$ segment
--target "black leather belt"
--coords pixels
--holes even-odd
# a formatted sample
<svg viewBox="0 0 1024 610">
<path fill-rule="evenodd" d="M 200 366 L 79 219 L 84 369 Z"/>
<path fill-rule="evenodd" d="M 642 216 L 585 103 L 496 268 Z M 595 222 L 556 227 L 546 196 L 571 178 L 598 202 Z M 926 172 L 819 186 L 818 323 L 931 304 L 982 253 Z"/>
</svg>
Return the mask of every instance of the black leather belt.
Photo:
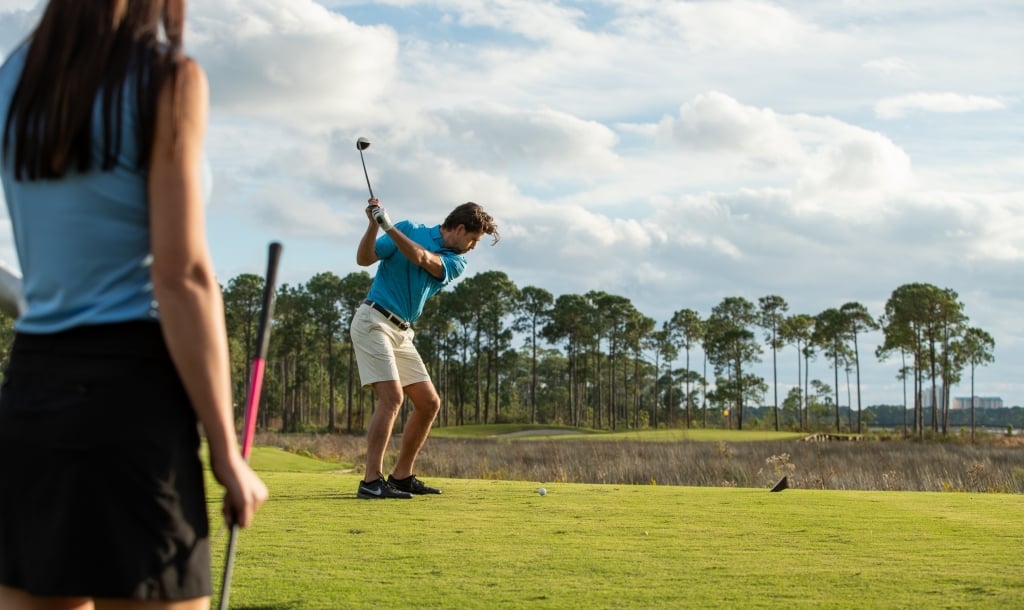
<svg viewBox="0 0 1024 610">
<path fill-rule="evenodd" d="M 379 304 L 369 299 L 364 299 L 364 304 L 368 305 L 382 314 L 392 323 L 402 331 L 408 330 L 410 328 L 410 324 L 401 318 L 391 312 Z"/>
</svg>

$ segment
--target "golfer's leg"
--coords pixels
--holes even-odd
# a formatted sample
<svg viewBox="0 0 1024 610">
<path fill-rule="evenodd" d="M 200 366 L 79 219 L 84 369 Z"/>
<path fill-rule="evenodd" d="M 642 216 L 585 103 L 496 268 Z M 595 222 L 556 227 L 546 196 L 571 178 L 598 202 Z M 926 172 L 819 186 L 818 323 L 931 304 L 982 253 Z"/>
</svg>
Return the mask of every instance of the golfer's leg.
<svg viewBox="0 0 1024 610">
<path fill-rule="evenodd" d="M 402 388 L 397 380 L 374 382 L 373 387 L 377 400 L 376 408 L 370 422 L 367 434 L 367 448 L 366 469 L 364 475 L 364 481 L 374 481 L 383 471 L 383 459 L 403 397 Z"/>
<path fill-rule="evenodd" d="M 406 386 L 405 391 L 414 405 L 413 412 L 406 424 L 402 434 L 401 448 L 397 462 L 393 472 L 394 478 L 403 479 L 413 474 L 414 464 L 419 452 L 427 438 L 435 418 L 440 408 L 440 399 L 432 382 L 428 380 Z"/>
<path fill-rule="evenodd" d="M 4 610 L 93 610 L 94 606 L 90 598 L 42 597 L 32 596 L 20 589 L 0 585 L 0 607 Z"/>
</svg>

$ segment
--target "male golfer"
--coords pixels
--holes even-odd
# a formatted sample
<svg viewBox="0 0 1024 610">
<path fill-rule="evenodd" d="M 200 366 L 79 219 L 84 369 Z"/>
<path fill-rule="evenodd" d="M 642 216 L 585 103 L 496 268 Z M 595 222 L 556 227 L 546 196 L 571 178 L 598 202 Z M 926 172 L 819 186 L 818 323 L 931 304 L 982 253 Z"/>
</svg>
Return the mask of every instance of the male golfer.
<svg viewBox="0 0 1024 610">
<path fill-rule="evenodd" d="M 359 243 L 356 259 L 361 267 L 380 262 L 367 298 L 353 316 L 351 334 L 362 384 L 373 388 L 377 401 L 367 434 L 366 472 L 357 492 L 359 498 L 411 498 L 413 494 L 440 494 L 441 490 L 425 485 L 413 473 L 415 460 L 428 435 L 440 405 L 440 399 L 413 341 L 414 332 L 410 325 L 421 315 L 426 300 L 461 275 L 467 264 L 464 254 L 475 248 L 485 234 L 491 236 L 496 244 L 500 237 L 493 219 L 478 204 L 470 202 L 458 206 L 448 215 L 443 224 L 430 227 L 405 220 L 394 225 L 377 199 L 371 198 L 365 211 L 369 224 Z M 402 434 L 400 453 L 391 475 L 385 480 L 383 473 L 383 459 L 404 395 L 408 395 L 415 407 Z M 385 233 L 377 239 L 378 227 Z"/>
</svg>

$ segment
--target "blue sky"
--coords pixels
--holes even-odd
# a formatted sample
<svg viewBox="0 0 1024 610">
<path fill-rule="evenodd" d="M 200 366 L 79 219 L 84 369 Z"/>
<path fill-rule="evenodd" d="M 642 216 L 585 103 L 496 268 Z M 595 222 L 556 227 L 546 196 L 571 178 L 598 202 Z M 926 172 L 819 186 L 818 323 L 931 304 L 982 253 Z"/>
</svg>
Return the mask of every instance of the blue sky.
<svg viewBox="0 0 1024 610">
<path fill-rule="evenodd" d="M 534 285 L 558 294 L 603 290 L 628 297 L 659 325 L 677 309 L 692 308 L 705 317 L 726 296 L 782 295 L 793 313 L 812 313 L 858 300 L 878 316 L 893 289 L 908 282 L 926 282 L 958 291 L 972 324 L 990 332 L 997 342 L 995 363 L 977 371 L 977 392 L 1024 406 L 1024 333 L 1018 320 L 1024 308 L 1024 117 L 1023 4 L 1015 0 L 787 0 L 533 2 L 481 0 L 395 1 L 206 0 L 190 2 L 186 48 L 209 72 L 212 104 L 207 151 L 215 182 L 208 204 L 211 250 L 223 280 L 244 272 L 261 273 L 268 240 L 284 241 L 282 281 L 301 284 L 317 272 L 352 273 L 367 191 L 354 141 L 364 135 L 374 143 L 365 153 L 373 187 L 393 218 L 437 223 L 458 202 L 478 200 L 496 216 L 503 238 L 496 248 L 483 245 L 471 254 L 469 273 L 502 269 L 520 286 Z M 896 362 L 875 362 L 876 334 L 861 341 L 863 404 L 903 402 Z M 34 0 L 0 0 L 0 53 L 5 54 L 30 31 L 40 12 Z M 16 264 L 7 218 L 0 212 L 0 259 Z M 796 353 L 789 347 L 780 354 L 780 381 L 796 383 Z M 827 361 L 812 361 L 811 376 L 832 383 Z M 769 352 L 758 372 L 771 381 Z M 953 394 L 969 394 L 965 382 Z"/>
</svg>

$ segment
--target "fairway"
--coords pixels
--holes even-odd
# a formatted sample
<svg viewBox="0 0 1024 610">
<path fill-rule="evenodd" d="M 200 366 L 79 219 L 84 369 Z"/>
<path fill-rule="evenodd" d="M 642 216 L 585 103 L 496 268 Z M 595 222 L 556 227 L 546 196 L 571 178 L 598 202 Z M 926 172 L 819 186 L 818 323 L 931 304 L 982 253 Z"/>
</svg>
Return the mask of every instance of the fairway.
<svg viewBox="0 0 1024 610">
<path fill-rule="evenodd" d="M 535 493 L 541 483 L 424 478 L 445 488 L 444 495 L 392 501 L 357 500 L 354 493 L 359 477 L 308 459 L 309 471 L 302 472 L 300 457 L 261 447 L 252 461 L 271 489 L 271 499 L 259 513 L 256 526 L 240 534 L 231 594 L 232 608 L 266 609 L 413 608 L 672 608 L 684 607 L 837 608 L 1003 608 L 1024 606 L 1024 531 L 1024 506 L 1017 495 L 904 492 L 854 492 L 712 488 L 545 483 L 546 497 Z M 218 585 L 227 537 L 225 528 L 218 527 L 212 543 Z M 287 472 L 273 470 L 281 459 Z M 220 506 L 210 503 L 213 520 Z"/>
<path fill-rule="evenodd" d="M 675 442 L 686 441 L 709 442 L 743 442 L 795 440 L 808 435 L 798 432 L 780 432 L 760 430 L 731 430 L 710 428 L 639 430 L 608 431 L 582 429 L 564 426 L 558 427 L 535 424 L 481 424 L 447 427 L 436 427 L 431 432 L 431 438 L 479 438 L 524 440 L 531 439 L 556 440 L 605 440 L 609 441 L 626 440 L 657 442 Z"/>
</svg>

